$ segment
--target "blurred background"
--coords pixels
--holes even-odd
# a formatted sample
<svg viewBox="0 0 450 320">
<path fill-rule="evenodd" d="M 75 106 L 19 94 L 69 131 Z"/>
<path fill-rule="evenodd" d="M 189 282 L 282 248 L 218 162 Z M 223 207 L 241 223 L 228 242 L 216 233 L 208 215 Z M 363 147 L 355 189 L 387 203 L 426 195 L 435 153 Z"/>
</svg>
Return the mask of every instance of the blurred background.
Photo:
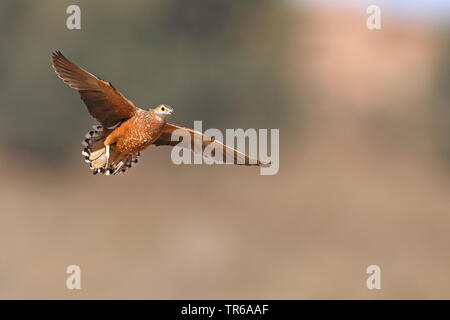
<svg viewBox="0 0 450 320">
<path fill-rule="evenodd" d="M 0 176 L 0 298 L 211 299 L 349 299 L 450 298 L 450 93 L 450 25 L 448 1 L 307 1 L 288 0 L 192 1 L 1 1 L 0 6 L 0 34 L 3 41 L 0 57 L 0 148 L 0 162 L 4 168 Z M 93 176 L 81 155 L 80 141 L 94 122 L 76 93 L 57 78 L 51 66 L 50 54 L 59 49 L 70 59 L 92 73 L 110 82 L 138 106 L 148 107 L 166 103 L 175 107 L 174 123 L 191 127 L 194 120 L 203 120 L 203 128 L 280 128 L 280 170 L 276 176 L 259 176 L 259 169 L 226 166 L 172 165 L 168 148 L 149 147 L 137 167 L 118 177 Z M 374 3 L 381 7 L 382 30 L 370 31 L 366 28 L 366 7 Z M 67 290 L 65 269 L 72 264 L 81 266 L 82 290 Z M 366 267 L 372 264 L 381 266 L 381 290 L 366 289 Z M 81 30 L 66 29 L 66 8 L 73 3 L 81 7 Z"/>
</svg>

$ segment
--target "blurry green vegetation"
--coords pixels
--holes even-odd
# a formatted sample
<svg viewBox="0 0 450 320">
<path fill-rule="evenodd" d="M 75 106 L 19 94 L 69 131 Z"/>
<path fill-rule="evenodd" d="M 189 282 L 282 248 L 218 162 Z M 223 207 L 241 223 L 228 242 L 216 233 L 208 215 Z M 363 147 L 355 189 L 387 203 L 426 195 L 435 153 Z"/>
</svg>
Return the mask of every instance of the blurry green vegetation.
<svg viewBox="0 0 450 320">
<path fill-rule="evenodd" d="M 205 127 L 249 128 L 280 127 L 287 116 L 288 93 L 284 88 L 281 69 L 289 25 L 289 13 L 282 2 L 261 0 L 221 1 L 196 0 L 192 1 L 136 1 L 118 1 L 101 2 L 91 1 L 3 1 L 0 5 L 0 32 L 3 42 L 0 58 L 0 93 L 2 97 L 0 140 L 18 152 L 47 160 L 57 161 L 70 149 L 66 145 L 76 143 L 95 121 L 90 118 L 76 92 L 65 85 L 56 76 L 51 68 L 50 55 L 53 50 L 61 50 L 69 59 L 103 79 L 111 82 L 126 96 L 139 106 L 148 107 L 163 103 L 172 104 L 176 110 L 176 115 L 171 121 L 191 127 L 194 120 L 203 120 Z M 71 4 L 78 4 L 81 9 L 81 30 L 66 30 L 66 7 Z"/>
</svg>

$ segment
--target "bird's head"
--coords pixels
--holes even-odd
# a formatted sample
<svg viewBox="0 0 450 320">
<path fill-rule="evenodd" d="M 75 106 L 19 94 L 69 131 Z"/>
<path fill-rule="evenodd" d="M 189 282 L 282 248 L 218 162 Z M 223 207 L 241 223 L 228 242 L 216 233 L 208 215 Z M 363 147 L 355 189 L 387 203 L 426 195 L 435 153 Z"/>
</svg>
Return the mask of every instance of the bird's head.
<svg viewBox="0 0 450 320">
<path fill-rule="evenodd" d="M 162 104 L 153 109 L 155 115 L 165 121 L 166 120 L 175 112 L 171 106 L 164 104 Z"/>
</svg>

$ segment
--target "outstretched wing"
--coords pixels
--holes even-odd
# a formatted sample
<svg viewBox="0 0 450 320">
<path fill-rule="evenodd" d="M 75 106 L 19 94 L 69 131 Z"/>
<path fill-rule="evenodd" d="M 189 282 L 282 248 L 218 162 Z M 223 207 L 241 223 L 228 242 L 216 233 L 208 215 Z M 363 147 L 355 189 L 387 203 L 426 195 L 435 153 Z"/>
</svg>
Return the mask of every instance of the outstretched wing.
<svg viewBox="0 0 450 320">
<path fill-rule="evenodd" d="M 157 146 L 163 145 L 174 146 L 181 142 L 184 139 L 183 136 L 190 136 L 190 145 L 184 145 L 184 147 L 188 147 L 191 151 L 201 151 L 204 156 L 205 148 L 209 146 L 208 150 L 222 150 L 222 157 L 214 152 L 207 152 L 211 157 L 218 162 L 226 162 L 228 157 L 229 159 L 233 159 L 233 164 L 259 166 L 264 165 L 256 159 L 252 159 L 243 153 L 209 137 L 204 135 L 200 132 L 168 123 L 164 126 L 162 135 L 153 143 Z M 179 130 L 177 132 L 178 139 L 172 140 L 172 135 L 175 130 Z M 201 144 L 201 148 L 197 147 L 197 148 L 194 147 L 196 143 Z"/>
<path fill-rule="evenodd" d="M 131 101 L 126 98 L 116 89 L 112 85 L 100 79 L 77 66 L 64 57 L 61 52 L 57 51 L 52 54 L 53 66 L 58 76 L 67 84 L 78 91 L 82 100 L 86 105 L 90 114 L 105 127 L 110 127 L 115 125 L 120 121 L 131 117 L 137 113 L 140 109 L 135 106 Z"/>
</svg>

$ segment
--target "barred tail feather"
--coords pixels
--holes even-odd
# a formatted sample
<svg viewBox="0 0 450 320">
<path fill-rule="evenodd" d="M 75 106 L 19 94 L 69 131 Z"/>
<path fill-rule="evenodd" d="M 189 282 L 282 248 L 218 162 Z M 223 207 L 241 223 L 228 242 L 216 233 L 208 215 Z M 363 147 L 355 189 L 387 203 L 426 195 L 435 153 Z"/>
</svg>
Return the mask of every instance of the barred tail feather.
<svg viewBox="0 0 450 320">
<path fill-rule="evenodd" d="M 106 149 L 104 142 L 107 136 L 103 134 L 103 128 L 100 124 L 96 126 L 93 126 L 93 130 L 89 131 L 86 135 L 82 145 L 84 147 L 82 154 L 86 162 L 90 164 L 90 169 L 93 170 L 93 174 L 101 173 L 107 175 L 114 175 L 120 173 L 125 173 L 127 169 L 132 167 L 132 165 L 138 162 L 139 152 L 132 154 L 124 154 L 110 149 L 109 165 L 106 167 L 107 162 L 106 153 Z"/>
</svg>

